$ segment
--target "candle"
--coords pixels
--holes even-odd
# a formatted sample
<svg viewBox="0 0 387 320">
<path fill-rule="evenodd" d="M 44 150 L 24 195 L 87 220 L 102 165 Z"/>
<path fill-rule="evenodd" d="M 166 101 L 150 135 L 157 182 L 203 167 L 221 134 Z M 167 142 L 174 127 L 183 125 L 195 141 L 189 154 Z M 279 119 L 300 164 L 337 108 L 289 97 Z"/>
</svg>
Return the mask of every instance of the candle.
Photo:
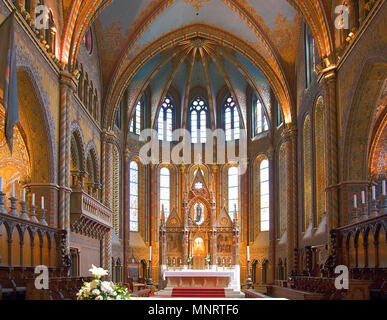
<svg viewBox="0 0 387 320">
<path fill-rule="evenodd" d="M 247 261 L 250 261 L 250 248 L 251 247 L 247 246 Z"/>
<path fill-rule="evenodd" d="M 0 177 L 0 192 L 3 192 L 3 179 L 4 178 Z"/>
<path fill-rule="evenodd" d="M 354 198 L 354 208 L 357 209 L 357 196 L 355 193 Z"/>
<path fill-rule="evenodd" d="M 44 197 L 42 195 L 41 199 L 41 203 L 42 209 L 44 209 L 44 205 L 45 205 L 44 201 Z"/>
<path fill-rule="evenodd" d="M 12 197 L 15 198 L 15 185 L 13 182 L 12 187 Z"/>
<path fill-rule="evenodd" d="M 362 204 L 365 204 L 366 203 L 365 196 L 365 191 L 362 191 L 361 194 Z"/>
<path fill-rule="evenodd" d="M 376 199 L 376 187 L 374 186 L 372 186 L 372 200 L 375 201 Z"/>
<path fill-rule="evenodd" d="M 382 183 L 382 195 L 385 196 L 386 196 L 386 180 L 383 180 Z"/>
<path fill-rule="evenodd" d="M 23 202 L 26 202 L 26 191 L 24 187 L 23 190 Z"/>
<path fill-rule="evenodd" d="M 35 193 L 33 193 L 32 196 L 32 206 L 35 207 Z"/>
<path fill-rule="evenodd" d="M 149 261 L 152 261 L 152 246 L 150 246 L 149 249 Z"/>
</svg>

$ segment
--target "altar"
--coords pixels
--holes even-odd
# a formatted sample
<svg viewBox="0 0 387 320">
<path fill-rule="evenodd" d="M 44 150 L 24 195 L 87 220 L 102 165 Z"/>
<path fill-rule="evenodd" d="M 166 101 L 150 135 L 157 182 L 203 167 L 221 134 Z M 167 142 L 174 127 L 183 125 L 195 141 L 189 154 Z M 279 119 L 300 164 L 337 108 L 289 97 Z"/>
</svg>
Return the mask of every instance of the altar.
<svg viewBox="0 0 387 320">
<path fill-rule="evenodd" d="M 178 287 L 183 288 L 195 288 L 199 287 L 206 288 L 218 288 L 231 289 L 235 291 L 240 291 L 240 274 L 239 265 L 235 268 L 228 269 L 210 270 L 167 270 L 163 272 L 163 280 L 167 280 L 167 288 L 173 288 Z"/>
<path fill-rule="evenodd" d="M 231 215 L 225 208 L 217 210 L 215 190 L 210 190 L 201 170 L 197 170 L 188 193 L 184 192 L 182 207 L 179 213 L 174 207 L 166 220 L 163 208 L 161 214 L 159 240 L 159 255 L 160 259 L 159 270 L 159 289 L 179 287 L 192 288 L 198 287 L 231 289 L 240 292 L 239 240 L 239 233 L 238 214 L 236 205 Z"/>
</svg>

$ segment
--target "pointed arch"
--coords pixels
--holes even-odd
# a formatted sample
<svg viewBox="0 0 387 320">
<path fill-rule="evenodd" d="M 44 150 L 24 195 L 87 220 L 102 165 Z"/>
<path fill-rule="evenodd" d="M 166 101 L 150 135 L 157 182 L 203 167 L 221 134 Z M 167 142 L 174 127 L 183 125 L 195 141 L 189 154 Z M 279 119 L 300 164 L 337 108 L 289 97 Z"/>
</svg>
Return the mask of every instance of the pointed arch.
<svg viewBox="0 0 387 320">
<path fill-rule="evenodd" d="M 71 155 L 73 164 L 75 168 L 73 169 L 76 169 L 80 171 L 86 171 L 86 159 L 85 146 L 81 128 L 77 122 L 73 122 L 71 125 Z"/>
</svg>

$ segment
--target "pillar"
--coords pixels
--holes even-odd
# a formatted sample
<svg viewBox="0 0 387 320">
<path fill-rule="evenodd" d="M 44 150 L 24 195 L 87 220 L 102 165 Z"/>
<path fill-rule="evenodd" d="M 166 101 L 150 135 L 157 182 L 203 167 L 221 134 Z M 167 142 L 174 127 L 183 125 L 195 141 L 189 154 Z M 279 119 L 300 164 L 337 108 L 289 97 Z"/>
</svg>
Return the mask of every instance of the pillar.
<svg viewBox="0 0 387 320">
<path fill-rule="evenodd" d="M 277 218 L 275 216 L 275 206 L 274 208 L 275 202 L 275 185 L 274 181 L 276 181 L 275 177 L 275 173 L 274 148 L 270 147 L 267 152 L 268 159 L 269 163 L 269 177 L 271 182 L 270 185 L 270 210 L 269 214 L 270 218 L 269 237 L 269 255 L 268 257 L 269 263 L 266 270 L 267 274 L 266 273 L 267 280 L 271 280 L 268 282 L 273 282 L 275 278 L 276 256 L 276 241 L 277 227 L 276 222 Z M 271 265 L 271 278 L 272 279 L 268 278 L 269 265 Z M 253 194 L 254 187 L 249 191 Z M 252 166 L 253 175 L 254 178 L 254 168 Z M 250 226 L 254 229 L 254 224 Z M 251 241 L 255 241 L 252 238 Z M 253 182 L 252 186 L 255 184 Z"/>
<path fill-rule="evenodd" d="M 326 128 L 326 161 L 327 193 L 327 203 L 328 229 L 331 230 L 337 228 L 340 224 L 338 202 L 338 159 L 337 116 L 336 93 L 336 70 L 330 70 L 324 74 L 323 84 L 326 109 L 326 120 L 325 124 Z"/>
<path fill-rule="evenodd" d="M 287 266 L 294 266 L 294 249 L 297 248 L 298 242 L 298 235 L 297 204 L 297 128 L 293 125 L 289 125 L 282 133 L 284 140 L 286 155 L 287 188 L 287 259 Z M 290 274 L 292 268 L 288 268 L 288 274 Z"/>
<path fill-rule="evenodd" d="M 102 165 L 103 171 L 102 169 L 103 191 L 103 199 L 104 203 L 108 208 L 112 209 L 112 175 L 113 159 L 112 155 L 113 149 L 113 144 L 116 137 L 111 133 L 104 132 L 102 136 L 102 148 L 103 154 L 102 156 L 103 160 Z"/>
<path fill-rule="evenodd" d="M 60 76 L 60 114 L 59 137 L 59 184 L 59 200 L 58 225 L 59 229 L 66 230 L 68 235 L 70 232 L 70 199 L 71 191 L 70 187 L 71 183 L 71 175 L 70 171 L 71 159 L 71 130 L 70 126 L 71 118 L 71 113 L 70 100 L 76 88 L 76 82 L 73 76 L 66 71 L 63 71 Z M 69 237 L 66 237 L 66 244 L 67 252 L 69 249 Z"/>
</svg>

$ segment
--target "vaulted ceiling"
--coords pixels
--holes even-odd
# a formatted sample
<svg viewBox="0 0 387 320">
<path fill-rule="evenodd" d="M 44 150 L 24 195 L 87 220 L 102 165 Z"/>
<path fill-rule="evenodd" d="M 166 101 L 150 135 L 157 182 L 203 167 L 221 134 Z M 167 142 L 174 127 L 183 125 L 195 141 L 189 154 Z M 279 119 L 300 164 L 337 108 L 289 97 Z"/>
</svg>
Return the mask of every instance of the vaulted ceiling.
<svg viewBox="0 0 387 320">
<path fill-rule="evenodd" d="M 227 55 L 227 61 L 241 72 L 246 80 L 252 82 L 253 75 L 242 68 L 241 58 L 238 66 L 238 54 L 260 71 L 269 83 L 283 108 L 286 122 L 291 122 L 292 117 L 291 106 L 293 102 L 295 67 L 299 35 L 302 17 L 307 21 L 315 37 L 320 56 L 328 56 L 332 53 L 329 27 L 325 24 L 326 16 L 322 2 L 313 0 L 155 0 L 138 0 L 134 1 L 122 0 L 65 0 L 69 12 L 74 12 L 73 22 L 69 21 L 65 29 L 62 52 L 63 60 L 68 59 L 70 64 L 75 61 L 81 37 L 91 23 L 94 22 L 97 35 L 101 66 L 105 100 L 107 107 L 115 108 L 124 91 L 142 68 L 158 54 L 162 54 L 169 63 L 187 58 L 187 54 L 180 50 L 184 42 L 196 38 L 212 42 L 213 52 L 206 52 L 206 57 L 201 60 L 207 62 L 208 73 L 212 78 L 211 63 L 216 64 L 218 70 L 222 72 L 218 65 L 224 63 L 217 59 Z M 164 55 L 167 52 L 175 57 L 173 61 Z M 182 73 L 181 68 L 176 68 L 176 74 Z M 105 123 L 107 126 L 111 119 L 107 118 Z M 114 114 L 109 109 L 108 114 Z"/>
</svg>

